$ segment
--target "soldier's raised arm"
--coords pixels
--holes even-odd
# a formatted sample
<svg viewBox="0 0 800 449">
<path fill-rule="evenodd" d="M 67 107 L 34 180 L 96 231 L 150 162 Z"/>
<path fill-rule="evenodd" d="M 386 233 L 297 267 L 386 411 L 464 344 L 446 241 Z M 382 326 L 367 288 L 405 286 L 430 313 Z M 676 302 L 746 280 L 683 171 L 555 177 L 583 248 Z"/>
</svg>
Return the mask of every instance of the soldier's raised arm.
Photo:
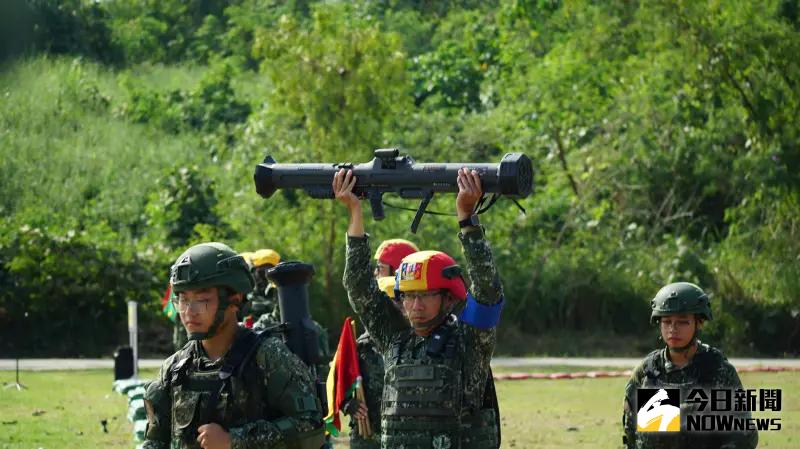
<svg viewBox="0 0 800 449">
<path fill-rule="evenodd" d="M 471 282 L 464 309 L 459 316 L 460 322 L 464 324 L 465 352 L 465 397 L 472 407 L 479 407 L 486 394 L 487 379 L 491 381 L 490 361 L 496 344 L 496 330 L 503 304 L 503 294 L 502 285 L 494 263 L 491 249 L 476 215 L 474 214 L 475 206 L 483 194 L 480 176 L 476 171 L 464 168 L 458 171 L 457 183 L 460 189 L 456 200 L 456 210 L 461 230 L 459 236 L 466 262 L 466 270 Z"/>
<path fill-rule="evenodd" d="M 343 281 L 351 306 L 369 332 L 378 347 L 382 350 L 388 346 L 393 335 L 400 330 L 407 328 L 407 323 L 401 312 L 388 301 L 375 280 L 370 267 L 371 252 L 368 237 L 364 230 L 362 209 L 359 199 L 352 192 L 356 179 L 351 172 L 342 169 L 333 178 L 333 189 L 335 198 L 346 206 L 350 216 L 347 234 L 347 242 L 346 257 Z"/>
<path fill-rule="evenodd" d="M 459 235 L 467 263 L 467 270 L 471 283 L 470 287 L 471 295 L 474 301 L 482 305 L 491 307 L 502 302 L 503 297 L 502 285 L 494 263 L 490 246 L 478 221 L 478 216 L 474 214 L 474 208 L 483 193 L 480 178 L 477 172 L 463 169 L 459 171 L 457 180 L 459 191 L 456 201 L 457 214 L 461 231 Z M 476 314 L 486 319 L 495 317 L 495 311 L 485 308 L 475 309 Z M 467 307 L 471 307 L 468 299 Z M 499 310 L 496 314 L 499 319 Z"/>
</svg>

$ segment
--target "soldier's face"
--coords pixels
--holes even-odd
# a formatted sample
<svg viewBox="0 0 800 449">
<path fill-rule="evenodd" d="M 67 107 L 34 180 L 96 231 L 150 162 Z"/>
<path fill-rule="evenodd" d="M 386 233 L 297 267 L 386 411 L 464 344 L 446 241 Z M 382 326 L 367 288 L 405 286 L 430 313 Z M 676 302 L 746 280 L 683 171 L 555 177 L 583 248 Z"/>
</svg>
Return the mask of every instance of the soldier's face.
<svg viewBox="0 0 800 449">
<path fill-rule="evenodd" d="M 188 290 L 179 294 L 179 311 L 181 320 L 189 333 L 198 332 L 207 332 L 210 327 L 213 323 L 215 314 L 218 306 L 218 292 L 216 286 L 207 288 Z"/>
<path fill-rule="evenodd" d="M 384 277 L 392 276 L 391 268 L 389 265 L 379 262 L 376 265 L 374 272 L 374 275 L 376 279 Z"/>
<path fill-rule="evenodd" d="M 442 305 L 442 293 L 438 290 L 428 290 L 424 291 L 413 291 L 403 292 L 401 296 L 403 309 L 405 314 L 412 325 L 419 323 L 425 323 L 435 318 L 440 312 Z"/>
<path fill-rule="evenodd" d="M 660 329 L 662 337 L 669 348 L 678 348 L 686 346 L 691 340 L 695 332 L 695 329 L 701 327 L 699 322 L 693 314 L 678 314 L 661 317 L 660 321 Z"/>
</svg>

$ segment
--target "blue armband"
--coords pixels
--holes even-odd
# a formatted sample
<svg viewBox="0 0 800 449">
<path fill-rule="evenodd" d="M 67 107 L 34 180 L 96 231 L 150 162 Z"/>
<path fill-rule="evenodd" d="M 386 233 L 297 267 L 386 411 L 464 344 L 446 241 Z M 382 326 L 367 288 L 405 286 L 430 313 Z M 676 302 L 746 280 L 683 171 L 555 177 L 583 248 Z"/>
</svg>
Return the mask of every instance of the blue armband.
<svg viewBox="0 0 800 449">
<path fill-rule="evenodd" d="M 493 305 L 487 305 L 479 303 L 468 291 L 466 305 L 459 317 L 459 320 L 474 327 L 481 329 L 490 329 L 496 327 L 499 322 L 501 313 L 504 303 L 504 299 L 502 296 L 499 302 Z"/>
</svg>

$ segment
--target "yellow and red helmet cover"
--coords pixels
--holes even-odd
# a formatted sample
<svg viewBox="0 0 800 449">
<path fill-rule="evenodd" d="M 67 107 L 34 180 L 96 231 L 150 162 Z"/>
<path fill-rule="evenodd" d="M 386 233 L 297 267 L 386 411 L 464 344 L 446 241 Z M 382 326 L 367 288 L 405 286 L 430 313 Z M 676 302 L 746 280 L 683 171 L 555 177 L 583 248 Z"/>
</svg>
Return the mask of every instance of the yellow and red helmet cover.
<svg viewBox="0 0 800 449">
<path fill-rule="evenodd" d="M 444 269 L 457 265 L 454 259 L 445 253 L 438 251 L 420 251 L 404 257 L 396 273 L 395 289 L 401 292 L 410 291 L 419 291 L 441 289 L 448 289 L 453 297 L 459 300 L 465 300 L 467 296 L 466 286 L 463 279 L 459 274 L 449 278 L 444 275 Z"/>
<path fill-rule="evenodd" d="M 275 250 L 269 249 L 260 249 L 255 251 L 251 257 L 252 265 L 258 267 L 269 264 L 273 266 L 277 265 L 280 261 L 280 256 Z"/>
<path fill-rule="evenodd" d="M 394 291 L 395 283 L 395 276 L 387 276 L 385 277 L 380 277 L 377 281 L 379 289 L 385 293 L 389 298 L 394 299 L 395 295 Z"/>
<path fill-rule="evenodd" d="M 392 269 L 396 271 L 402 259 L 408 255 L 418 251 L 418 247 L 412 242 L 402 239 L 390 239 L 382 242 L 377 249 L 374 258 L 379 262 L 389 265 Z"/>
</svg>

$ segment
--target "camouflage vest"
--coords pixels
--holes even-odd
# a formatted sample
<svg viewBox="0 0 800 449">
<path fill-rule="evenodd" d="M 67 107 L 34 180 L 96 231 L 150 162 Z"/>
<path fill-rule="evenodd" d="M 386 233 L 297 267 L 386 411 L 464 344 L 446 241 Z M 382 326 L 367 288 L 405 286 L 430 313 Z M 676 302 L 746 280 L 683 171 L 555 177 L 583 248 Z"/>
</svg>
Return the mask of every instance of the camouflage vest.
<svg viewBox="0 0 800 449">
<path fill-rule="evenodd" d="M 449 323 L 441 326 L 427 339 L 427 346 L 422 354 L 407 345 L 414 337 L 413 331 L 398 336 L 392 346 L 390 356 L 386 361 L 386 372 L 382 403 L 382 448 L 423 449 L 484 449 L 497 448 L 499 444 L 496 425 L 496 410 L 489 408 L 483 408 L 473 413 L 465 409 L 463 384 L 464 370 L 462 355 L 464 350 L 457 323 Z"/>
<path fill-rule="evenodd" d="M 651 352 L 646 358 L 644 364 L 645 377 L 642 388 L 689 388 L 701 386 L 709 386 L 713 380 L 713 376 L 717 368 L 724 361 L 724 356 L 715 348 L 708 347 L 705 351 L 698 351 L 692 359 L 692 363 L 683 369 L 683 374 L 680 379 L 669 378 L 665 369 L 664 350 L 658 350 Z"/>
<path fill-rule="evenodd" d="M 707 347 L 707 350 L 699 351 L 693 358 L 690 364 L 682 369 L 667 372 L 665 368 L 664 350 L 652 351 L 645 359 L 644 366 L 644 376 L 640 388 L 669 388 L 681 390 L 681 397 L 685 398 L 692 388 L 711 386 L 715 372 L 724 359 L 722 353 L 713 348 Z M 683 432 L 677 433 L 643 432 L 638 434 L 636 449 L 677 449 L 692 448 L 703 449 L 720 448 L 725 440 L 716 434 L 689 433 Z M 686 416 L 693 404 L 681 403 L 681 415 Z M 681 423 L 681 428 L 685 429 L 684 417 Z"/>
<path fill-rule="evenodd" d="M 199 355 L 199 343 L 191 342 L 179 352 L 168 374 L 172 406 L 172 441 L 181 441 L 181 448 L 200 448 L 196 440 L 198 427 L 209 422 L 217 422 L 225 428 L 239 427 L 248 422 L 260 419 L 274 419 L 279 417 L 264 409 L 261 395 L 263 390 L 263 375 L 253 357 L 248 357 L 226 379 L 221 379 L 220 370 L 225 366 L 219 363 L 207 364 L 208 359 Z M 257 339 L 254 346 L 259 345 Z"/>
</svg>

